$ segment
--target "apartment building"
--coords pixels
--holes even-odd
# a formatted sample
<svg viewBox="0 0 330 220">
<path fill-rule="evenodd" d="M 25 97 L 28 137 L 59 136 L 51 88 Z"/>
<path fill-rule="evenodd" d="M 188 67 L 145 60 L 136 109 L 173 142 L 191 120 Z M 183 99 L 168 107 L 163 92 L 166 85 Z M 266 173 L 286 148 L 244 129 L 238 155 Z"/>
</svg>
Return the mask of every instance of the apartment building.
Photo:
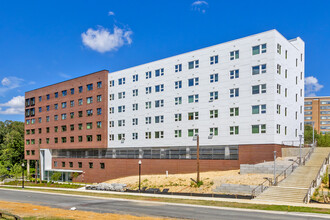
<svg viewBox="0 0 330 220">
<path fill-rule="evenodd" d="M 37 133 L 26 135 L 26 158 L 35 159 L 32 155 L 27 155 L 27 150 L 40 148 L 44 180 L 56 170 L 64 173 L 67 180 L 72 173 L 83 173 L 74 179 L 78 181 L 96 182 L 108 179 L 137 174 L 138 161 L 142 160 L 143 174 L 164 173 L 181 173 L 194 172 L 196 165 L 196 143 L 195 136 L 199 135 L 201 166 L 201 171 L 237 169 L 241 163 L 256 163 L 266 160 L 272 160 L 274 149 L 281 155 L 281 148 L 289 144 L 298 145 L 298 135 L 303 133 L 304 125 L 303 105 L 304 101 L 304 43 L 299 37 L 288 41 L 276 29 L 258 34 L 164 59 L 123 70 L 109 73 L 105 71 L 82 77 L 26 93 L 27 102 L 42 96 L 62 91 L 81 86 L 88 91 L 88 85 L 93 84 L 93 95 L 87 91 L 78 97 L 68 95 L 67 102 L 83 100 L 81 107 L 73 107 L 73 111 L 83 112 L 80 122 L 70 118 L 60 122 L 47 121 L 47 117 L 72 113 L 68 111 L 36 112 L 40 104 L 34 100 L 34 115 L 31 117 L 31 107 L 27 105 L 26 130 L 39 129 L 42 123 L 31 123 L 31 119 L 46 120 L 44 127 L 67 126 L 67 131 L 59 135 L 55 132 L 42 136 Z M 102 109 L 101 115 L 88 116 L 90 110 Z M 61 104 L 64 100 L 54 100 L 50 105 Z M 41 138 L 40 144 L 31 144 L 32 137 L 35 141 Z M 73 123 L 78 130 L 70 131 L 69 126 Z M 99 94 L 103 97 L 101 103 L 95 102 Z M 95 88 L 99 81 L 103 83 L 101 88 Z M 60 85 L 60 90 L 53 90 Z M 68 143 L 72 136 L 73 143 Z M 59 138 L 57 143 L 54 138 Z"/>
<path fill-rule="evenodd" d="M 305 125 L 308 125 L 313 126 L 313 122 L 314 123 L 314 127 L 317 131 L 318 132 L 322 134 L 330 133 L 330 98 L 329 96 L 327 97 L 307 97 L 305 98 L 304 115 Z"/>
</svg>

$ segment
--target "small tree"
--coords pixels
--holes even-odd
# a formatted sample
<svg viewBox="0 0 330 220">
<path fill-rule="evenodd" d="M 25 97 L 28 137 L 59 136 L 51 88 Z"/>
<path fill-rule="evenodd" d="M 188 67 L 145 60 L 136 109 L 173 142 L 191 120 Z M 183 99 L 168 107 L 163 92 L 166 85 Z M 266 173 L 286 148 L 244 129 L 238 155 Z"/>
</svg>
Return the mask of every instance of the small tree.
<svg viewBox="0 0 330 220">
<path fill-rule="evenodd" d="M 57 181 L 61 178 L 62 174 L 61 172 L 54 172 L 51 177 L 52 182 L 53 181 Z"/>
</svg>

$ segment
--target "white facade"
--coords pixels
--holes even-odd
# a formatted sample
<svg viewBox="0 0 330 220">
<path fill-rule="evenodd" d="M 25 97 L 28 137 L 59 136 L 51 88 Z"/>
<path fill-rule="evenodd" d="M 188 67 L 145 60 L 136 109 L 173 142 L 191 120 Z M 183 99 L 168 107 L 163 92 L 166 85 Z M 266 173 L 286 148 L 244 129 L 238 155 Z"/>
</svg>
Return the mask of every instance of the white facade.
<svg viewBox="0 0 330 220">
<path fill-rule="evenodd" d="M 274 29 L 266 32 L 194 51 L 138 66 L 120 71 L 109 73 L 109 121 L 108 128 L 109 148 L 130 147 L 160 147 L 183 146 L 195 146 L 196 142 L 188 134 L 188 129 L 198 129 L 201 146 L 208 146 L 254 144 L 281 144 L 288 141 L 297 141 L 304 128 L 303 106 L 304 102 L 304 42 L 299 38 L 289 41 Z M 252 108 L 256 105 L 266 105 L 266 113 L 252 114 Z M 252 75 L 252 67 L 266 64 L 266 72 Z M 263 94 L 261 85 L 259 94 L 252 94 L 252 86 L 267 84 Z M 187 120 L 190 112 L 198 112 L 198 120 Z M 190 95 L 198 95 L 198 102 L 188 103 Z M 210 128 L 217 128 L 219 133 L 210 139 Z M 239 114 L 231 117 L 230 108 L 239 108 Z M 238 88 L 238 97 L 230 97 L 230 90 Z M 189 70 L 189 62 L 198 60 L 198 66 Z M 210 110 L 218 110 L 218 117 L 210 118 Z M 259 126 L 259 133 L 252 133 L 252 125 L 265 125 Z M 230 127 L 238 126 L 238 134 L 231 134 Z M 156 108 L 155 103 L 162 99 L 165 106 Z M 218 74 L 218 81 L 211 82 L 211 74 Z M 194 81 L 195 86 L 188 86 L 191 78 L 198 78 L 198 82 Z M 163 69 L 163 75 L 156 76 L 156 70 Z M 211 92 L 218 92 L 218 98 L 211 98 Z M 182 97 L 182 104 L 176 104 L 176 97 Z M 181 121 L 175 121 L 175 114 L 181 114 Z M 259 54 L 252 55 L 258 49 L 252 47 L 260 45 Z M 181 137 L 176 137 L 175 130 L 181 130 Z M 234 59 L 231 59 L 231 51 L 239 51 L 237 56 L 234 52 Z M 146 132 L 151 132 L 151 138 L 146 140 Z M 176 67 L 180 63 L 182 70 L 176 72 Z M 119 85 L 119 80 L 125 78 L 125 84 Z M 151 102 L 151 108 L 146 109 L 146 102 Z M 147 88 L 151 86 L 151 93 L 146 95 Z M 231 78 L 230 71 L 239 70 L 238 74 L 234 71 Z M 133 96 L 134 90 L 138 90 L 138 95 Z M 162 91 L 156 93 L 156 85 Z M 281 73 L 276 72 L 280 64 Z M 151 71 L 151 78 L 145 76 Z M 125 106 L 125 112 L 120 106 Z M 161 138 L 155 138 L 158 133 Z M 137 125 L 133 125 L 133 119 L 135 124 L 138 119 Z M 255 86 L 253 91 L 258 92 Z M 119 99 L 119 95 L 125 97 Z M 253 112 L 257 112 L 256 106 Z M 125 134 L 124 138 L 119 134 Z M 279 95 L 277 90 L 281 90 Z M 161 123 L 156 123 L 157 119 Z M 280 107 L 279 115 L 277 112 Z M 255 126 L 254 131 L 258 130 Z"/>
</svg>

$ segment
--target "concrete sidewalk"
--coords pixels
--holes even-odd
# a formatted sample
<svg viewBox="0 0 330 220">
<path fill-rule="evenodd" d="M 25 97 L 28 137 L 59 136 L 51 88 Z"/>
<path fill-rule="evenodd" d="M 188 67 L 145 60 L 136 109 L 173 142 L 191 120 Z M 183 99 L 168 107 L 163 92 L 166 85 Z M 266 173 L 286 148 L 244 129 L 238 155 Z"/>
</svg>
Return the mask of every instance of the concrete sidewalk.
<svg viewBox="0 0 330 220">
<path fill-rule="evenodd" d="M 121 192 L 103 191 L 92 190 L 78 189 L 57 188 L 49 187 L 38 187 L 26 186 L 24 191 L 30 191 L 27 189 L 43 189 L 56 190 L 66 192 L 64 191 L 75 192 L 80 192 L 100 194 L 118 195 L 122 195 L 122 196 L 126 195 L 135 196 L 155 198 L 183 199 L 190 200 L 216 201 L 223 202 L 242 203 L 249 204 L 272 205 L 283 205 L 287 206 L 306 207 L 315 208 L 330 209 L 330 204 L 323 204 L 311 203 L 307 204 L 297 203 L 286 202 L 266 201 L 260 201 L 244 199 L 220 198 L 206 197 L 188 196 L 170 195 L 158 194 L 136 193 Z M 1 187 L 10 187 L 21 188 L 21 186 L 0 185 L 1 189 L 12 190 L 17 190 L 15 189 L 7 189 Z M 42 193 L 57 194 L 61 194 L 59 193 L 37 191 Z M 86 195 L 74 195 L 76 196 L 80 196 L 95 197 L 99 198 L 101 197 Z M 62 195 L 68 195 L 67 193 Z M 33 191 L 29 190 L 32 192 L 37 192 Z M 103 197 L 101 198 L 108 199 Z"/>
</svg>

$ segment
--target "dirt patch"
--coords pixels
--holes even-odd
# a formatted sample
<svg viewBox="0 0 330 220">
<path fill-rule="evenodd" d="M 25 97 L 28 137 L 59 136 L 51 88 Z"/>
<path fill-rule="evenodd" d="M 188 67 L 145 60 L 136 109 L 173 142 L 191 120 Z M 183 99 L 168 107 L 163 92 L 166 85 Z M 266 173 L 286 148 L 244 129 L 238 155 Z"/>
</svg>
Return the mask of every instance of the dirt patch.
<svg viewBox="0 0 330 220">
<path fill-rule="evenodd" d="M 141 187 L 158 188 L 162 189 L 167 188 L 172 192 L 185 192 L 208 193 L 212 193 L 212 190 L 223 183 L 234 184 L 253 185 L 257 185 L 263 182 L 265 177 L 272 177 L 272 174 L 239 174 L 239 170 L 231 170 L 229 171 L 221 171 L 203 172 L 200 174 L 203 184 L 200 188 L 195 187 L 191 179 L 196 179 L 196 173 L 182 174 L 172 174 L 167 176 L 165 175 L 142 175 L 141 180 Z M 108 183 L 124 183 L 132 189 L 138 189 L 138 176 L 132 176 L 128 177 L 122 178 L 105 181 Z"/>
<path fill-rule="evenodd" d="M 108 214 L 103 214 L 85 211 L 79 211 L 77 210 L 73 211 L 55 208 L 52 208 L 45 206 L 34 205 L 25 203 L 8 202 L 4 201 L 0 201 L 0 210 L 9 213 L 17 215 L 21 217 L 30 217 L 45 218 L 70 219 L 81 220 L 96 219 L 100 220 L 104 219 L 123 220 L 127 219 L 134 220 L 159 220 L 164 218 L 144 217 L 139 217 L 130 215 Z"/>
</svg>

